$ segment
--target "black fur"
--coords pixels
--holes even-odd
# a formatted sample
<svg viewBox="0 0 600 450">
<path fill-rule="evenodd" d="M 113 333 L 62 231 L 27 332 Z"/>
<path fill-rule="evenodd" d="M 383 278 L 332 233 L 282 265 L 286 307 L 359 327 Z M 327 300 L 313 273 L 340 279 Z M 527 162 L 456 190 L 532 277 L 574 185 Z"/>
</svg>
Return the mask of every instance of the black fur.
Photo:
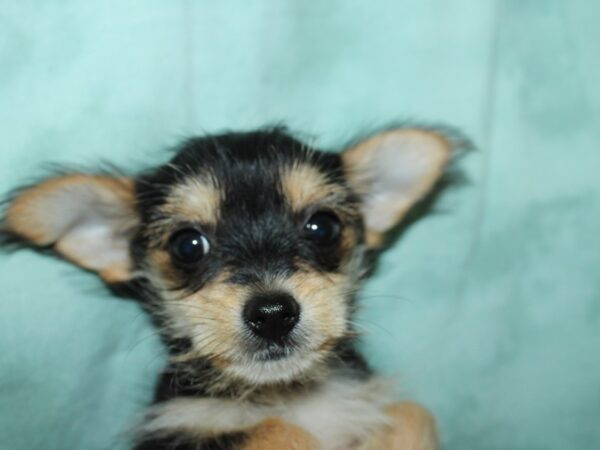
<svg viewBox="0 0 600 450">
<path fill-rule="evenodd" d="M 259 282 L 269 275 L 286 275 L 295 270 L 294 259 L 299 258 L 310 263 L 319 270 L 335 271 L 340 261 L 340 254 L 334 250 L 322 251 L 299 238 L 293 239 L 308 212 L 303 212 L 301 217 L 293 214 L 284 200 L 280 184 L 279 169 L 302 161 L 315 166 L 337 183 L 345 183 L 340 155 L 332 153 L 316 152 L 290 136 L 281 129 L 246 133 L 234 133 L 188 140 L 168 164 L 137 179 L 137 194 L 143 226 L 158 220 L 157 208 L 162 205 L 170 188 L 188 177 L 208 174 L 218 185 L 223 195 L 220 220 L 216 230 L 200 223 L 205 232 L 213 235 L 219 243 L 217 252 L 203 264 L 181 269 L 188 275 L 183 284 L 191 290 L 198 289 L 224 266 L 230 268 L 234 274 L 229 281 L 246 285 Z M 149 244 L 142 235 L 137 237 L 133 253 L 143 260 L 145 247 Z M 358 204 L 358 199 L 349 192 L 345 204 Z M 355 222 L 350 224 L 360 229 L 361 223 Z"/>
<path fill-rule="evenodd" d="M 344 249 L 339 245 L 324 249 L 302 238 L 298 230 L 314 211 L 293 211 L 285 200 L 279 175 L 282 167 L 305 163 L 316 167 L 334 183 L 344 187 L 346 195 L 342 200 L 346 209 L 359 211 L 360 198 L 347 185 L 341 158 L 338 154 L 315 151 L 291 136 L 282 127 L 246 133 L 233 133 L 190 139 L 182 144 L 168 164 L 143 174 L 135 179 L 137 211 L 141 220 L 131 245 L 134 264 L 141 269 L 150 251 L 164 244 L 164 240 L 154 239 L 147 229 L 162 218 L 160 208 L 165 202 L 172 187 L 188 178 L 207 176 L 214 180 L 222 197 L 218 224 L 177 224 L 176 229 L 192 226 L 197 227 L 218 244 L 212 247 L 210 257 L 192 266 L 175 266 L 179 279 L 179 287 L 191 293 L 200 289 L 226 267 L 231 275 L 227 282 L 247 286 L 259 284 L 270 276 L 286 276 L 297 270 L 299 261 L 322 273 L 336 273 L 344 257 Z M 178 397 L 205 397 L 234 398 L 249 388 L 240 382 L 238 386 L 215 389 L 213 381 L 222 375 L 209 358 L 197 357 L 180 362 L 172 362 L 163 373 L 156 388 L 155 402 L 160 403 Z M 191 343 L 188 338 L 171 336 L 165 330 L 162 316 L 154 313 L 162 301 L 146 279 L 134 279 L 130 281 L 109 285 L 116 294 L 137 299 L 150 312 L 155 323 L 163 332 L 163 339 L 173 357 L 181 356 L 189 351 Z M 181 435 L 155 436 L 142 436 L 134 450 L 227 450 L 238 448 L 246 438 L 245 433 L 235 433 L 197 441 Z M 330 370 L 343 377 L 368 378 L 372 373 L 351 336 L 334 343 L 327 365 Z M 345 226 L 353 228 L 359 245 L 365 240 L 362 219 L 358 213 L 343 218 Z M 314 380 L 307 379 L 267 388 L 281 392 L 294 392 L 309 389 Z M 420 204 L 423 208 L 404 223 L 411 223 L 432 205 L 438 189 Z M 5 244 L 21 245 L 25 243 L 17 236 L 4 233 Z M 346 300 L 353 306 L 354 296 L 350 294 Z M 177 230 L 162 230 L 167 234 Z"/>
</svg>

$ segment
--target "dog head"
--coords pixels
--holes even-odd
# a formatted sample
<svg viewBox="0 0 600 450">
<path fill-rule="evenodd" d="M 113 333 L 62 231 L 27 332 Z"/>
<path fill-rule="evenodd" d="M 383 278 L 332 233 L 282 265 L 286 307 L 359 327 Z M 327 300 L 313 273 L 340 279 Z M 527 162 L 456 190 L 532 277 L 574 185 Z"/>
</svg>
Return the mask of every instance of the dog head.
<svg viewBox="0 0 600 450">
<path fill-rule="evenodd" d="M 190 356 L 206 358 L 225 375 L 257 385 L 289 381 L 319 369 L 327 361 L 336 345 L 353 331 L 350 324 L 355 290 L 364 270 L 365 250 L 380 247 L 386 233 L 399 223 L 412 206 L 427 195 L 441 176 L 452 152 L 449 140 L 435 131 L 407 128 L 390 130 L 357 143 L 339 154 L 316 151 L 277 128 L 247 133 L 232 133 L 187 140 L 169 163 L 135 177 L 73 173 L 59 176 L 19 191 L 7 206 L 4 230 L 34 246 L 49 247 L 77 265 L 97 273 L 109 284 L 145 279 L 156 316 L 160 316 L 170 337 L 188 339 Z"/>
</svg>

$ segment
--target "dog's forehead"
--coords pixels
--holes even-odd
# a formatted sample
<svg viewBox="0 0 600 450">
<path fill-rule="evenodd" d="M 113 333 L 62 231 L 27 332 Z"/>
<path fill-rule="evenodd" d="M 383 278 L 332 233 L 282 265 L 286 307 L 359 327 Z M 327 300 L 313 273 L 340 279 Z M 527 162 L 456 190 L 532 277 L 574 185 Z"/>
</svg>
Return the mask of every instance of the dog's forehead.
<svg viewBox="0 0 600 450">
<path fill-rule="evenodd" d="M 232 133 L 189 140 L 179 151 L 170 164 L 182 170 L 201 174 L 209 171 L 218 182 L 236 184 L 270 182 L 276 181 L 282 170 L 294 167 L 302 167 L 309 166 L 327 176 L 333 176 L 341 170 L 341 160 L 338 154 L 322 152 L 310 147 L 279 129 L 244 133 Z"/>
<path fill-rule="evenodd" d="M 309 147 L 280 130 L 271 130 L 247 133 L 236 133 L 192 139 L 184 144 L 173 159 L 144 184 L 163 191 L 161 206 L 164 213 L 186 216 L 189 221 L 216 222 L 219 216 L 230 212 L 256 214 L 263 210 L 284 207 L 299 211 L 327 196 L 344 189 L 341 159 L 337 154 L 318 151 Z"/>
</svg>

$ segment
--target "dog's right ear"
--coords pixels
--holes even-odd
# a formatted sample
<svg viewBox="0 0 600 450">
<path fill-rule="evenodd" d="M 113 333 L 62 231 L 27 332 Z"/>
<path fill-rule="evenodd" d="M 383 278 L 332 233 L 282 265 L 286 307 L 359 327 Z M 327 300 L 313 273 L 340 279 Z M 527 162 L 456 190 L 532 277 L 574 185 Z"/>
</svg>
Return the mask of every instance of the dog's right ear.
<svg viewBox="0 0 600 450">
<path fill-rule="evenodd" d="M 97 272 L 108 283 L 126 282 L 134 278 L 130 251 L 130 241 L 139 221 L 135 203 L 135 184 L 130 178 L 82 174 L 72 174 L 56 177 L 20 191 L 8 202 L 2 231 L 19 238 L 32 246 L 41 247 L 52 247 L 55 251 L 80 267 Z"/>
<path fill-rule="evenodd" d="M 364 139 L 342 153 L 342 159 L 349 184 L 362 198 L 362 212 L 365 220 L 367 245 L 374 249 L 382 247 L 385 234 L 398 225 L 414 205 L 420 201 L 431 191 L 442 176 L 455 149 L 452 140 L 442 132 L 424 128 L 413 127 L 392 129 Z"/>
</svg>

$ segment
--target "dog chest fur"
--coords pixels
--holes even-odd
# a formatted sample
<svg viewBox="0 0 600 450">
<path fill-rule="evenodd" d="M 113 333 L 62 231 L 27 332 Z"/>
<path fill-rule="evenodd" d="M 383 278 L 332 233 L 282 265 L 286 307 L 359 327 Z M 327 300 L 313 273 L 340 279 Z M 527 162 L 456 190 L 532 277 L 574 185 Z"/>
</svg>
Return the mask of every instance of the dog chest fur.
<svg viewBox="0 0 600 450">
<path fill-rule="evenodd" d="M 208 398 L 178 398 L 157 405 L 150 410 L 149 418 L 142 426 L 142 432 L 147 433 L 167 434 L 176 431 L 200 437 L 233 432 L 253 427 L 266 418 L 276 417 L 303 428 L 317 437 L 325 449 L 330 450 L 347 449 L 361 441 L 375 429 L 386 424 L 387 418 L 383 410 L 389 402 L 390 397 L 387 384 L 380 379 L 360 380 L 338 378 L 327 381 L 311 392 L 284 398 L 275 399 L 271 402 L 259 404 L 241 400 Z"/>
</svg>

